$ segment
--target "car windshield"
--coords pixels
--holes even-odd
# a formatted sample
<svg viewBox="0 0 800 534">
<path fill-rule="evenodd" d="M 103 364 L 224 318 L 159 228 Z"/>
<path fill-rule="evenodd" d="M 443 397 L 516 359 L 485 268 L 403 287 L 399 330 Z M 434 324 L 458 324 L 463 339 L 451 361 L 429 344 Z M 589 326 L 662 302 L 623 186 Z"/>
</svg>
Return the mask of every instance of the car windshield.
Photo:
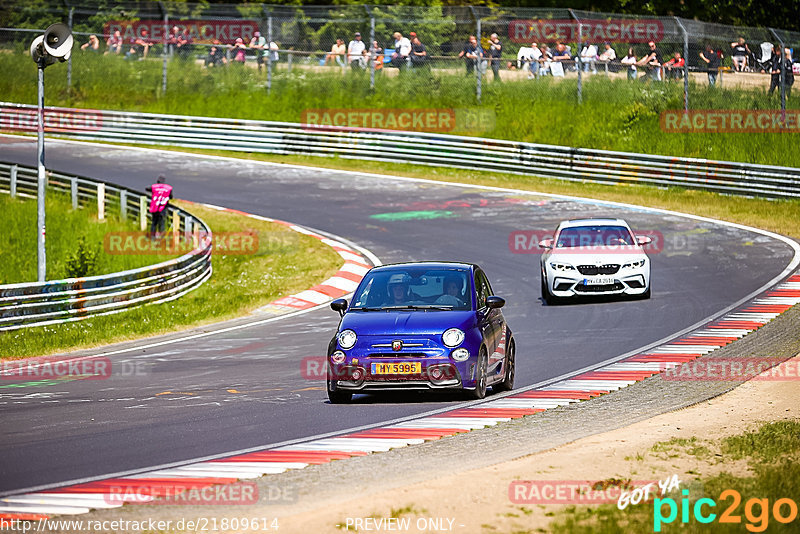
<svg viewBox="0 0 800 534">
<path fill-rule="evenodd" d="M 465 269 L 433 269 L 422 267 L 409 267 L 378 270 L 367 274 L 354 296 L 350 309 L 365 311 L 412 310 L 470 310 L 472 306 L 472 294 L 469 271 Z"/>
<path fill-rule="evenodd" d="M 627 227 L 618 225 L 588 225 L 582 226 L 563 228 L 559 234 L 556 247 L 559 248 L 632 245 L 636 243 L 631 233 Z"/>
</svg>

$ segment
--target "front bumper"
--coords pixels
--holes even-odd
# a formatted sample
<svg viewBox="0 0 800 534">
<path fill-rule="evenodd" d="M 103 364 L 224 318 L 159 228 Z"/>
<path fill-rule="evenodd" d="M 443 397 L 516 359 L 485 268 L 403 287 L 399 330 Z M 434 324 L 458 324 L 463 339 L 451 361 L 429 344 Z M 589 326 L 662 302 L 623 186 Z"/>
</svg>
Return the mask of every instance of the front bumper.
<svg viewBox="0 0 800 534">
<path fill-rule="evenodd" d="M 609 275 L 583 275 L 576 271 L 559 271 L 549 270 L 547 277 L 551 294 L 557 297 L 564 297 L 598 295 L 640 295 L 646 292 L 649 286 L 649 272 L 645 267 L 636 269 L 629 269 Z"/>
<path fill-rule="evenodd" d="M 356 364 L 350 363 L 337 364 L 329 363 L 329 380 L 335 381 L 338 388 L 352 391 L 373 390 L 420 389 L 463 389 L 462 375 L 454 362 L 432 362 L 428 365 L 421 368 L 421 372 L 409 374 L 376 374 L 372 372 L 373 367 L 369 361 L 360 362 Z M 379 363 L 407 363 L 408 360 L 389 361 L 382 359 Z"/>
</svg>

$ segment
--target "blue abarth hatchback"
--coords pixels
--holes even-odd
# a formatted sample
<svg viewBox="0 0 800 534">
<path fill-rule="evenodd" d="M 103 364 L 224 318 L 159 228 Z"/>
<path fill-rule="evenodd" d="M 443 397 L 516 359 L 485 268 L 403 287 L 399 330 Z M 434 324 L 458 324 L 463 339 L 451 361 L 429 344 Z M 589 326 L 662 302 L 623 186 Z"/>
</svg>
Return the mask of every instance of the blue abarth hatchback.
<svg viewBox="0 0 800 534">
<path fill-rule="evenodd" d="M 373 268 L 364 277 L 355 292 L 351 304 L 344 299 L 333 300 L 330 307 L 342 315 L 338 332 L 329 344 L 327 390 L 331 403 L 347 403 L 355 392 L 396 389 L 458 389 L 466 391 L 470 398 L 485 398 L 487 386 L 498 392 L 513 389 L 515 361 L 515 343 L 501 310 L 506 301 L 494 295 L 484 271 L 477 265 L 458 263 L 420 262 L 388 265 Z"/>
</svg>

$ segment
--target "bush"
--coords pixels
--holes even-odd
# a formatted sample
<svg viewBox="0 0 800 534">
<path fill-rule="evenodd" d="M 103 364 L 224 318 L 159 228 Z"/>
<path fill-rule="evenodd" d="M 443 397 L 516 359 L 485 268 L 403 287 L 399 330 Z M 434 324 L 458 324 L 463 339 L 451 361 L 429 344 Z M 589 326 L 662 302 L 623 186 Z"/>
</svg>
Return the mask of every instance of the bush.
<svg viewBox="0 0 800 534">
<path fill-rule="evenodd" d="M 69 278 L 77 278 L 91 276 L 97 273 L 97 263 L 98 255 L 97 250 L 87 245 L 85 237 L 82 236 L 78 238 L 76 250 L 67 256 L 66 261 L 66 276 Z"/>
</svg>

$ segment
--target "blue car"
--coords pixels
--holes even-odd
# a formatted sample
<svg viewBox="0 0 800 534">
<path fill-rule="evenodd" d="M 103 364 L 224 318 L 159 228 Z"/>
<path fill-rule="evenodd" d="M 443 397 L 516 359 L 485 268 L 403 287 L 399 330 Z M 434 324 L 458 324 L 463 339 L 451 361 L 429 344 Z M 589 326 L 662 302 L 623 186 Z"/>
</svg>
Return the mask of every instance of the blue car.
<svg viewBox="0 0 800 534">
<path fill-rule="evenodd" d="M 328 353 L 327 392 L 331 403 L 348 403 L 356 392 L 399 389 L 463 389 L 470 398 L 480 399 L 485 397 L 488 385 L 495 391 L 507 391 L 513 389 L 515 362 L 515 341 L 500 309 L 506 301 L 494 295 L 485 273 L 478 265 L 458 263 L 420 262 L 388 265 L 373 268 L 365 275 L 349 304 L 345 299 L 334 300 L 330 307 L 342 315 L 337 334 L 330 342 Z"/>
</svg>

